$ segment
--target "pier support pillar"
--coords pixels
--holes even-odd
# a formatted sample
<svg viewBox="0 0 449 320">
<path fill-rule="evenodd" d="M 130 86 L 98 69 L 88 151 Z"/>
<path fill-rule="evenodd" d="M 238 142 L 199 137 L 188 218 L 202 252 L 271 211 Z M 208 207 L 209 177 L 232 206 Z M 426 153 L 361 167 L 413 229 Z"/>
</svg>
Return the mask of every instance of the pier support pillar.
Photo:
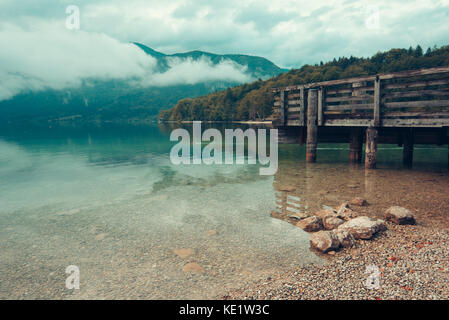
<svg viewBox="0 0 449 320">
<path fill-rule="evenodd" d="M 410 167 L 412 166 L 413 160 L 414 139 L 413 129 L 406 129 L 403 136 L 403 164 Z"/>
<path fill-rule="evenodd" d="M 352 128 L 350 132 L 350 150 L 349 157 L 350 163 L 360 163 L 362 158 L 362 148 L 363 144 L 362 137 L 362 130 L 359 128 Z"/>
<path fill-rule="evenodd" d="M 317 136 L 317 123 L 318 101 L 318 90 L 314 89 L 309 89 L 308 94 L 307 119 L 307 142 L 306 157 L 306 161 L 310 163 L 316 162 Z"/>
<path fill-rule="evenodd" d="M 370 169 L 375 169 L 376 167 L 377 151 L 377 143 L 378 133 L 376 128 L 372 127 L 368 127 L 366 130 L 366 140 L 365 161 L 365 168 Z"/>
</svg>

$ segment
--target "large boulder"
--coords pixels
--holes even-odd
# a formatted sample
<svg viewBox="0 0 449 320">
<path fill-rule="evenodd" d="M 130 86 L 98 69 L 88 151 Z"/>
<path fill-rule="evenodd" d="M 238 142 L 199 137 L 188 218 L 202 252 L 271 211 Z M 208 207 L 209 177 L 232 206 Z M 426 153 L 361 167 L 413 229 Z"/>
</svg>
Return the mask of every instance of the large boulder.
<svg viewBox="0 0 449 320">
<path fill-rule="evenodd" d="M 386 210 L 384 214 L 385 220 L 401 225 L 410 224 L 415 224 L 415 219 L 411 211 L 405 208 L 397 206 L 392 206 Z"/>
<path fill-rule="evenodd" d="M 354 245 L 355 241 L 354 237 L 348 232 L 347 231 L 339 230 L 338 229 L 333 232 L 336 234 L 338 240 L 339 240 L 341 247 L 342 247 L 346 248 L 351 247 Z"/>
<path fill-rule="evenodd" d="M 314 233 L 311 235 L 310 242 L 311 247 L 318 250 L 323 253 L 332 250 L 338 249 L 340 245 L 340 243 L 337 237 L 333 231 L 321 231 Z"/>
<path fill-rule="evenodd" d="M 318 231 L 322 229 L 322 223 L 321 219 L 315 216 L 313 216 L 303 219 L 296 223 L 296 226 L 301 228 L 302 229 L 307 232 L 314 232 Z"/>
<path fill-rule="evenodd" d="M 345 222 L 345 221 L 335 216 L 329 215 L 327 216 L 325 216 L 322 220 L 323 225 L 326 230 L 332 230 L 337 228 L 342 224 Z"/>
<path fill-rule="evenodd" d="M 372 239 L 373 235 L 380 231 L 386 230 L 386 226 L 383 220 L 378 220 L 370 218 L 366 216 L 362 216 L 350 220 L 340 225 L 338 228 L 339 231 L 346 231 L 352 235 L 356 239 Z"/>
</svg>

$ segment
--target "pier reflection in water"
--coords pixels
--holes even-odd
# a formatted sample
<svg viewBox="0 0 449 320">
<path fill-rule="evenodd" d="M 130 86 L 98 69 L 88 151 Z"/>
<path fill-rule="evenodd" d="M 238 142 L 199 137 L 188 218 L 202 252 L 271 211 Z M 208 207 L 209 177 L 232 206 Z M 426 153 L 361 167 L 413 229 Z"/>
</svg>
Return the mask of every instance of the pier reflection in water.
<svg viewBox="0 0 449 320">
<path fill-rule="evenodd" d="M 416 148 L 416 162 L 413 170 L 403 166 L 401 161 L 402 149 L 391 146 L 385 145 L 380 148 L 378 166 L 378 170 L 366 170 L 362 164 L 351 164 L 347 162 L 349 149 L 346 145 L 328 144 L 318 149 L 318 163 L 307 163 L 304 159 L 305 147 L 300 147 L 293 145 L 280 145 L 281 156 L 278 171 L 275 176 L 273 184 L 276 196 L 276 208 L 271 215 L 294 224 L 301 218 L 323 209 L 335 208 L 342 203 L 358 196 L 368 200 L 369 206 L 356 208 L 359 213 L 376 216 L 381 218 L 386 208 L 393 205 L 403 206 L 411 209 L 417 216 L 422 224 L 440 226 L 448 226 L 449 198 L 449 175 L 446 162 L 446 148 Z"/>
</svg>

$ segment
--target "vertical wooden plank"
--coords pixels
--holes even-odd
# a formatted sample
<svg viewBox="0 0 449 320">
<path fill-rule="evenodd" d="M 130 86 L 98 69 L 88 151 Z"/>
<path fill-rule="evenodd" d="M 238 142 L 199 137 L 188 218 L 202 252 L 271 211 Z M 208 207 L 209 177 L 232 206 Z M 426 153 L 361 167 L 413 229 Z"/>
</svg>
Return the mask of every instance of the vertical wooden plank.
<svg viewBox="0 0 449 320">
<path fill-rule="evenodd" d="M 378 76 L 376 76 L 376 78 L 374 82 L 374 125 L 375 127 L 379 127 L 380 125 L 380 97 L 381 97 L 380 93 L 381 89 L 380 84 L 380 80 Z"/>
<path fill-rule="evenodd" d="M 286 123 L 286 115 L 285 104 L 286 106 L 285 99 L 285 90 L 281 90 L 280 95 L 280 114 L 281 120 L 280 118 L 280 123 L 283 127 Z"/>
<path fill-rule="evenodd" d="M 304 126 L 305 124 L 305 100 L 304 87 L 301 87 L 300 90 L 300 101 L 301 99 L 300 108 L 300 126 Z"/>
<path fill-rule="evenodd" d="M 318 116 L 318 126 L 322 126 L 323 124 L 323 106 L 324 92 L 324 88 L 322 87 L 321 86 L 318 92 L 318 112 L 317 110 Z"/>
<path fill-rule="evenodd" d="M 377 141 L 378 133 L 376 128 L 372 127 L 368 127 L 366 130 L 366 140 L 365 161 L 365 168 L 369 169 L 373 169 L 376 167 L 377 153 Z"/>
<path fill-rule="evenodd" d="M 306 161 L 310 163 L 312 162 L 316 162 L 317 136 L 317 122 L 318 100 L 318 90 L 314 89 L 309 89 L 308 92 L 307 120 L 307 140 L 306 157 Z"/>
</svg>

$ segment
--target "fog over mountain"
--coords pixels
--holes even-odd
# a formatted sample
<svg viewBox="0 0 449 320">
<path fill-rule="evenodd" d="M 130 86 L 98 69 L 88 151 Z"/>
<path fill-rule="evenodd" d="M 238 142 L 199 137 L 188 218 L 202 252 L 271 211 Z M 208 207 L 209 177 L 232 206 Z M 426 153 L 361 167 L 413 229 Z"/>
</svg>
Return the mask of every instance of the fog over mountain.
<svg viewBox="0 0 449 320">
<path fill-rule="evenodd" d="M 62 28 L 57 28 L 47 23 L 36 22 L 28 27 L 3 24 L 0 30 L 0 42 L 5 43 L 14 43 L 0 53 L 0 121 L 39 120 L 57 119 L 67 117 L 85 118 L 91 120 L 122 120 L 136 117 L 143 118 L 154 118 L 159 110 L 173 106 L 179 99 L 198 96 L 239 84 L 253 81 L 259 78 L 266 79 L 285 71 L 264 58 L 244 55 L 221 55 L 198 51 L 187 52 L 168 55 L 154 50 L 140 43 L 122 43 L 104 34 L 91 33 L 80 31 L 75 32 Z"/>
</svg>

